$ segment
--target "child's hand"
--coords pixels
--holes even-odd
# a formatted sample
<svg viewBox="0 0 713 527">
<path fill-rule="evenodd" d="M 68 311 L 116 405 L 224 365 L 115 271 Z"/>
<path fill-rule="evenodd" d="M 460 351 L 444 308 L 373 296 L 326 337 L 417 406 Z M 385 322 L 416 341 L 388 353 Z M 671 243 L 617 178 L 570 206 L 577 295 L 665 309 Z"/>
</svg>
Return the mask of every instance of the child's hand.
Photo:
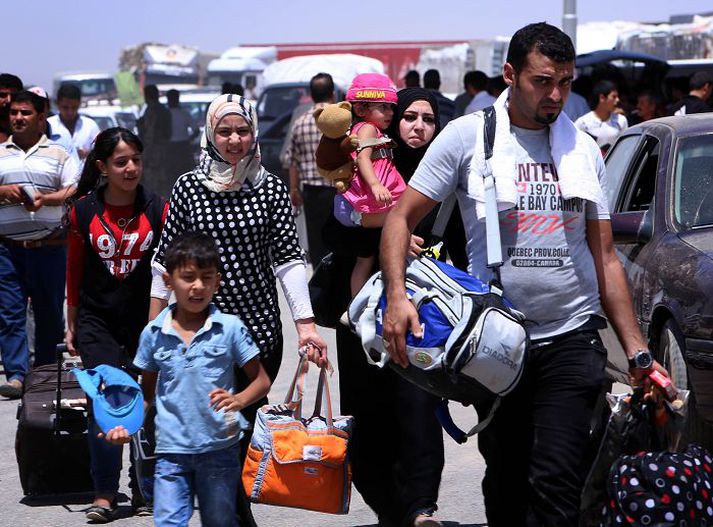
<svg viewBox="0 0 713 527">
<path fill-rule="evenodd" d="M 371 190 L 373 194 L 378 202 L 389 206 L 392 202 L 392 196 L 390 192 L 381 183 L 377 183 L 371 186 Z"/>
<path fill-rule="evenodd" d="M 104 437 L 106 441 L 112 444 L 117 445 L 122 445 L 130 442 L 130 436 L 127 430 L 123 426 L 119 425 L 112 429 L 105 435 L 101 432 L 97 434 L 97 437 L 100 438 Z"/>
<path fill-rule="evenodd" d="M 222 409 L 236 411 L 242 410 L 245 405 L 240 400 L 237 395 L 233 395 L 227 390 L 220 388 L 216 388 L 209 393 L 210 405 L 214 411 L 218 411 Z"/>
</svg>

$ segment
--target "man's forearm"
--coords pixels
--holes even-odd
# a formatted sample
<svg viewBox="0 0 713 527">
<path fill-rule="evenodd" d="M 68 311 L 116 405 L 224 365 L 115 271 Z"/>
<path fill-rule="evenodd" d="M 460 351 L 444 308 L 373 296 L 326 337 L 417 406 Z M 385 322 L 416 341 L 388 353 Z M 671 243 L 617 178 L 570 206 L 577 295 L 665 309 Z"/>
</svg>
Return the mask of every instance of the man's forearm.
<svg viewBox="0 0 713 527">
<path fill-rule="evenodd" d="M 299 190 L 300 186 L 299 183 L 300 181 L 299 176 L 299 172 L 296 164 L 292 163 L 289 167 L 289 187 L 291 192 L 294 188 L 295 189 Z"/>
<path fill-rule="evenodd" d="M 399 212 L 397 207 L 387 217 L 382 232 L 380 250 L 380 261 L 382 269 L 382 275 L 386 283 L 387 296 L 398 295 L 405 295 L 405 283 L 404 279 L 405 261 L 409 246 L 410 234 L 406 217 Z"/>
<path fill-rule="evenodd" d="M 63 205 L 67 199 L 75 192 L 76 188 L 75 186 L 70 186 L 51 193 L 43 194 L 42 197 L 42 204 L 45 206 L 56 206 Z"/>
<path fill-rule="evenodd" d="M 600 297 L 604 311 L 620 341 L 627 357 L 632 357 L 637 350 L 647 348 L 647 343 L 643 337 L 634 313 L 633 305 L 625 273 L 619 259 L 605 262 L 599 281 Z"/>
</svg>

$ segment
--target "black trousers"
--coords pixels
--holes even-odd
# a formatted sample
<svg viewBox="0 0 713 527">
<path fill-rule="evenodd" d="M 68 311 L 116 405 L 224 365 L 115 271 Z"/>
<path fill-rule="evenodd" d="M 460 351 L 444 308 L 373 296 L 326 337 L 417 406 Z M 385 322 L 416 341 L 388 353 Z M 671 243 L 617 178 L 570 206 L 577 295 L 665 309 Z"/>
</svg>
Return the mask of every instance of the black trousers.
<svg viewBox="0 0 713 527">
<path fill-rule="evenodd" d="M 355 417 L 355 428 L 350 447 L 354 485 L 366 502 L 379 516 L 380 524 L 390 526 L 411 525 L 414 517 L 419 511 L 436 509 L 439 488 L 444 461 L 443 434 L 434 412 L 439 399 L 409 383 L 389 368 L 381 370 L 367 363 L 359 339 L 346 328 L 340 325 L 336 330 L 339 371 L 341 414 Z"/>
<path fill-rule="evenodd" d="M 522 381 L 512 393 L 505 397 L 492 422 L 479 436 L 478 443 L 487 465 L 483 486 L 487 518 L 489 527 L 518 527 L 522 526 L 571 527 L 578 525 L 580 496 L 587 470 L 587 451 L 592 414 L 605 380 L 606 351 L 596 330 L 571 332 L 532 349 Z"/>
<path fill-rule="evenodd" d="M 333 210 L 333 202 L 336 191 L 334 187 L 322 185 L 312 185 L 304 184 L 302 190 L 303 202 L 309 250 L 309 259 L 313 266 L 316 266 L 328 252 L 323 239 L 322 230 Z"/>
<path fill-rule="evenodd" d="M 76 326 L 75 343 L 79 350 L 84 368 L 93 368 L 97 365 L 104 364 L 133 371 L 138 374 L 139 370 L 133 366 L 133 361 L 138 345 L 139 338 L 146 321 L 142 320 L 118 320 L 112 321 L 108 315 L 99 315 L 81 306 L 78 309 Z"/>
</svg>

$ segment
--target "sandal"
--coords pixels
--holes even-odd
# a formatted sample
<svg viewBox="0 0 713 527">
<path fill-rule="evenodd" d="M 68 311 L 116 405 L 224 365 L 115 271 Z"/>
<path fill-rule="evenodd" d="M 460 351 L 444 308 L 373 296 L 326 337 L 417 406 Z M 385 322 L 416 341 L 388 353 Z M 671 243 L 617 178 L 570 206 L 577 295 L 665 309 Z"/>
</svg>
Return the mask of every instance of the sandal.
<svg viewBox="0 0 713 527">
<path fill-rule="evenodd" d="M 430 510 L 419 512 L 414 518 L 413 527 L 443 527 L 443 524 L 438 520 L 432 517 L 436 511 Z"/>
<path fill-rule="evenodd" d="M 115 502 L 113 502 L 110 508 L 94 505 L 87 509 L 85 515 L 86 519 L 98 523 L 108 523 L 116 519 L 117 512 L 118 508 Z"/>
</svg>

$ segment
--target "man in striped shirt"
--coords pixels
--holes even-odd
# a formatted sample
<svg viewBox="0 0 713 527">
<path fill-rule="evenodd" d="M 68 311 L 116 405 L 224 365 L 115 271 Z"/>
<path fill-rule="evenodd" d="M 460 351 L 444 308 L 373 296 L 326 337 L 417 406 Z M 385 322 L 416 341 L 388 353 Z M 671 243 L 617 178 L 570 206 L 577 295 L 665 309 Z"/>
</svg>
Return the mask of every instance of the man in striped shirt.
<svg viewBox="0 0 713 527">
<path fill-rule="evenodd" d="M 28 91 L 22 91 L 13 95 L 10 107 L 10 124 L 12 135 L 0 147 L 0 284 L 0 349 L 8 382 L 0 386 L 0 397 L 17 398 L 21 397 L 24 378 L 29 366 L 26 326 L 27 299 L 31 298 L 35 319 L 35 365 L 53 363 L 55 347 L 63 338 L 63 310 L 66 261 L 65 238 L 62 227 L 64 202 L 74 189 L 78 173 L 76 161 L 60 145 L 48 140 L 44 132 L 46 125 L 45 103 L 40 96 Z"/>
<path fill-rule="evenodd" d="M 310 80 L 310 92 L 315 106 L 298 118 L 293 125 L 288 153 L 289 160 L 290 198 L 294 207 L 304 206 L 310 262 L 315 267 L 327 253 L 322 237 L 322 229 L 332 211 L 335 192 L 334 187 L 318 173 L 315 155 L 322 134 L 317 127 L 313 114 L 314 110 L 334 101 L 334 84 L 331 75 L 324 73 L 319 73 Z"/>
</svg>

